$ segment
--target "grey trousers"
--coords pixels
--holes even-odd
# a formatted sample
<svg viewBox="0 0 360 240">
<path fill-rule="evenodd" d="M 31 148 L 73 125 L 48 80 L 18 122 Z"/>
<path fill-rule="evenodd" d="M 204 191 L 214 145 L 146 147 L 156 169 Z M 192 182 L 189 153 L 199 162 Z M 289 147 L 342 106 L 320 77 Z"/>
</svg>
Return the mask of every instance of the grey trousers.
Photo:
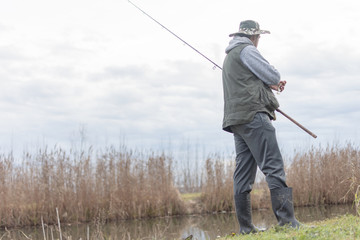
<svg viewBox="0 0 360 240">
<path fill-rule="evenodd" d="M 256 177 L 257 167 L 264 173 L 269 189 L 271 189 L 287 187 L 286 183 L 283 159 L 282 158 L 278 145 L 276 137 L 275 130 L 267 113 L 257 113 L 253 121 L 249 123 L 231 126 L 234 135 L 236 154 L 236 166 L 234 174 L 234 193 L 235 195 L 251 191 Z"/>
</svg>

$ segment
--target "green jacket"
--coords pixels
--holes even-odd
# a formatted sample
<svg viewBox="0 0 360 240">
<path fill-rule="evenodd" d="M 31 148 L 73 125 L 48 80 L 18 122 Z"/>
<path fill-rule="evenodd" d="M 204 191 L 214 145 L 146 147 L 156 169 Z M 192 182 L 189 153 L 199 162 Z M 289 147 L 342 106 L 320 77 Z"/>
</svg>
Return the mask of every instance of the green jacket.
<svg viewBox="0 0 360 240">
<path fill-rule="evenodd" d="M 227 55 L 224 61 L 222 74 L 224 97 L 224 115 L 222 128 L 226 131 L 232 132 L 229 126 L 248 123 L 252 121 L 257 112 L 264 112 L 268 113 L 272 120 L 276 120 L 275 110 L 280 106 L 272 90 L 262 81 L 258 78 L 245 66 L 244 66 L 239 57 L 241 51 L 250 44 L 244 43 L 231 50 Z"/>
</svg>

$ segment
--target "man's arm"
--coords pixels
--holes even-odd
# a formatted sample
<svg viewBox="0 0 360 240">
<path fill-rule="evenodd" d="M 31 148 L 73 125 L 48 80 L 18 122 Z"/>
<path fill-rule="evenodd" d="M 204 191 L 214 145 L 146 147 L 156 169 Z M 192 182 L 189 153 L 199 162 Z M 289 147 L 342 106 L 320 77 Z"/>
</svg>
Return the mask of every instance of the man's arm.
<svg viewBox="0 0 360 240">
<path fill-rule="evenodd" d="M 244 65 L 248 67 L 250 71 L 254 73 L 259 79 L 263 81 L 266 85 L 271 86 L 277 87 L 280 83 L 280 73 L 271 65 L 269 63 L 260 53 L 255 46 L 251 45 L 249 45 L 242 50 L 240 54 L 240 58 Z"/>
</svg>

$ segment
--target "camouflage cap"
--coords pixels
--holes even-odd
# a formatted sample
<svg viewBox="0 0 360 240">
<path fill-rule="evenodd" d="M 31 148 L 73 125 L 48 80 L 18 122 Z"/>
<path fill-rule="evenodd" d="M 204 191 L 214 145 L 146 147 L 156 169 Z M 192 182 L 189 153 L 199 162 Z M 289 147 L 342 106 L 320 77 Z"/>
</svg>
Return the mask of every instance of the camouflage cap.
<svg viewBox="0 0 360 240">
<path fill-rule="evenodd" d="M 240 22 L 239 31 L 235 33 L 230 34 L 229 37 L 231 37 L 240 34 L 252 35 L 265 34 L 270 34 L 270 31 L 264 30 L 260 30 L 260 26 L 259 26 L 258 22 L 251 20 L 248 20 Z"/>
</svg>

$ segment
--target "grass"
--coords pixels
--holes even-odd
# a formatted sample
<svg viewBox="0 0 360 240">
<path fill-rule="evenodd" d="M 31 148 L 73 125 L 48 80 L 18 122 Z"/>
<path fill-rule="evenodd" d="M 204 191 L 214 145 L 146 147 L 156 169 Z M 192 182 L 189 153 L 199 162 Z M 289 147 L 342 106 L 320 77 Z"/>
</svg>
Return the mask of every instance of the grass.
<svg viewBox="0 0 360 240">
<path fill-rule="evenodd" d="M 90 148 L 88 152 L 79 152 L 65 151 L 59 148 L 40 150 L 34 154 L 25 153 L 22 160 L 16 163 L 12 155 L 0 155 L 0 227 L 17 227 L 33 225 L 40 225 L 42 217 L 46 224 L 54 224 L 58 221 L 54 210 L 58 207 L 60 215 L 60 221 L 64 223 L 92 222 L 98 219 L 105 221 L 114 221 L 122 219 L 129 219 L 176 215 L 184 213 L 186 209 L 179 193 L 173 183 L 172 159 L 162 154 L 151 153 L 147 154 L 134 152 L 125 148 L 118 149 L 110 148 L 95 155 Z"/>
<path fill-rule="evenodd" d="M 287 185 L 293 188 L 293 198 L 295 206 L 313 206 L 325 204 L 333 204 L 356 203 L 358 210 L 360 205 L 360 190 L 357 190 L 360 185 L 360 150 L 351 144 L 342 147 L 336 145 L 316 148 L 312 148 L 307 152 L 296 153 L 293 159 L 287 162 L 288 163 L 285 170 L 287 178 Z M 234 211 L 233 200 L 233 190 L 232 186 L 233 182 L 232 178 L 234 169 L 234 159 L 226 165 L 227 160 L 214 156 L 207 160 L 205 166 L 206 171 L 204 185 L 202 189 L 202 201 L 205 211 L 211 212 Z M 253 209 L 270 208 L 270 203 L 269 191 L 265 181 L 255 183 L 251 197 Z"/>
<path fill-rule="evenodd" d="M 286 168 L 287 178 L 287 184 L 293 187 L 293 197 L 295 206 L 302 206 L 326 204 L 334 204 L 349 203 L 353 202 L 356 191 L 356 186 L 360 186 L 360 150 L 350 144 L 344 147 L 332 146 L 327 146 L 326 148 L 310 149 L 310 151 L 296 154 L 290 165 Z"/>
<path fill-rule="evenodd" d="M 104 222 L 131 219 L 213 212 L 234 211 L 233 196 L 233 184 L 234 156 L 210 155 L 201 167 L 201 172 L 186 169 L 186 182 L 178 182 L 172 156 L 161 154 L 137 152 L 121 146 L 117 148 L 111 147 L 95 152 L 90 148 L 86 151 L 63 150 L 59 147 L 40 149 L 35 153 L 24 152 L 22 159 L 14 159 L 13 154 L 0 154 L 0 227 L 12 228 L 33 225 L 40 225 L 42 217 L 46 224 L 56 224 L 57 217 L 54 210 L 58 207 L 61 223 L 94 222 L 97 218 Z M 288 183 L 294 190 L 294 203 L 298 206 L 329 204 L 354 203 L 360 213 L 360 151 L 351 144 L 344 147 L 332 146 L 324 149 L 319 148 L 296 154 L 286 169 Z M 252 209 L 270 208 L 269 191 L 265 182 L 258 182 L 252 192 Z M 199 188 L 202 192 L 180 194 L 174 182 L 189 189 Z"/>
<path fill-rule="evenodd" d="M 181 194 L 181 199 L 186 202 L 190 201 L 194 201 L 198 200 L 201 196 L 201 192 L 196 192 L 198 193 L 185 193 Z"/>
<path fill-rule="evenodd" d="M 276 226 L 271 228 L 267 231 L 255 234 L 243 235 L 231 235 L 218 239 L 221 240 L 229 239 L 234 240 L 254 240 L 258 239 L 265 240 L 286 240 L 284 239 L 303 240 L 313 239 L 320 240 L 341 240 L 360 239 L 360 218 L 356 216 L 352 215 L 346 215 L 344 216 L 338 217 L 322 221 L 309 223 L 297 230 L 292 229 L 284 227 L 280 227 Z"/>
</svg>

